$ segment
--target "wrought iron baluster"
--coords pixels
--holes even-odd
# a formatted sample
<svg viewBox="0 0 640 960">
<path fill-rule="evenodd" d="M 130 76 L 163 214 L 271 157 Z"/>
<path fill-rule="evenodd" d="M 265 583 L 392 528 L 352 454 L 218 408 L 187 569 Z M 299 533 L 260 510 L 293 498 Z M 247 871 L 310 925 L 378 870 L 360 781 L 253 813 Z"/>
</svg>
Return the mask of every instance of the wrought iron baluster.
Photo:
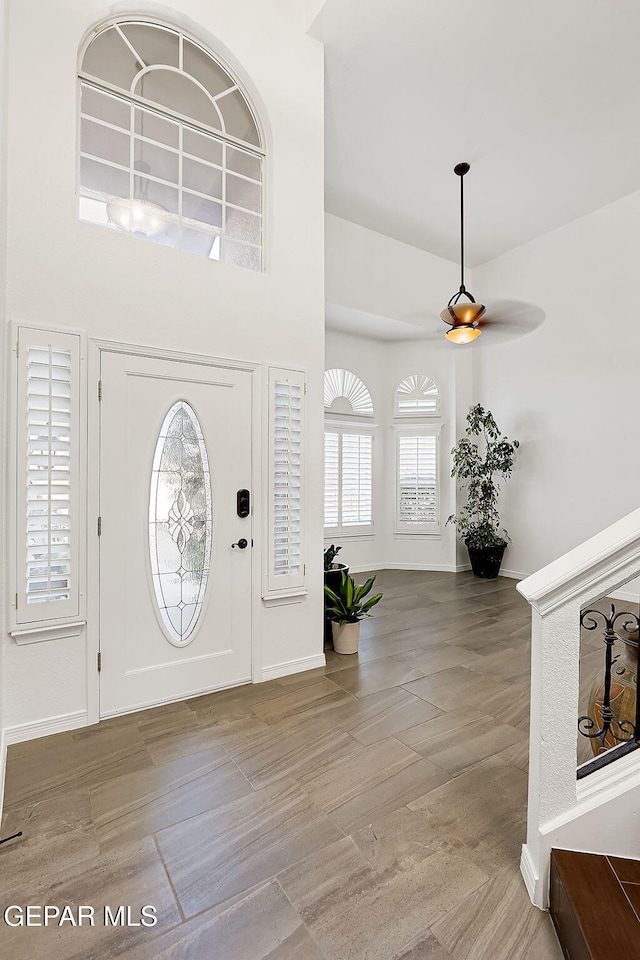
<svg viewBox="0 0 640 960">
<path fill-rule="evenodd" d="M 619 743 L 626 743 L 636 739 L 636 731 L 640 732 L 640 698 L 638 694 L 638 678 L 636 673 L 636 696 L 635 725 L 627 720 L 617 720 L 611 706 L 611 679 L 612 667 L 619 657 L 613 655 L 613 646 L 618 636 L 614 628 L 617 621 L 624 617 L 623 629 L 635 631 L 640 631 L 640 621 L 637 615 L 624 611 L 616 614 L 615 606 L 611 603 L 611 613 L 608 617 L 604 612 L 594 609 L 588 609 L 581 614 L 580 625 L 590 631 L 598 629 L 598 622 L 594 617 L 601 617 L 605 627 L 603 637 L 605 644 L 605 670 L 603 700 L 601 712 L 602 725 L 599 729 L 593 730 L 597 726 L 595 718 L 586 715 L 578 718 L 578 730 L 580 734 L 590 739 L 602 738 L 602 746 L 606 746 L 605 741 L 608 734 Z M 619 733 L 630 734 L 620 737 Z"/>
</svg>

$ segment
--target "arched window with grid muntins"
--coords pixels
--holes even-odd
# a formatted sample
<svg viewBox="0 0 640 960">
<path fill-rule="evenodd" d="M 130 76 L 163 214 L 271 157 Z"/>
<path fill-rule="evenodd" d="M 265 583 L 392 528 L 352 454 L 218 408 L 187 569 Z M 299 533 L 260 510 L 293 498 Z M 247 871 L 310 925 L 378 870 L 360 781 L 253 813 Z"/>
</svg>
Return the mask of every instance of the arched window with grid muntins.
<svg viewBox="0 0 640 960">
<path fill-rule="evenodd" d="M 438 416 L 440 412 L 440 399 L 437 385 L 430 377 L 424 374 L 416 374 L 405 377 L 397 386 L 394 397 L 394 417 L 415 417 Z"/>
<path fill-rule="evenodd" d="M 175 27 L 138 18 L 110 22 L 97 29 L 83 51 L 79 71 L 81 120 L 80 125 L 79 218 L 155 242 L 255 270 L 262 270 L 264 144 L 255 112 L 239 82 L 223 64 L 192 37 Z"/>
</svg>

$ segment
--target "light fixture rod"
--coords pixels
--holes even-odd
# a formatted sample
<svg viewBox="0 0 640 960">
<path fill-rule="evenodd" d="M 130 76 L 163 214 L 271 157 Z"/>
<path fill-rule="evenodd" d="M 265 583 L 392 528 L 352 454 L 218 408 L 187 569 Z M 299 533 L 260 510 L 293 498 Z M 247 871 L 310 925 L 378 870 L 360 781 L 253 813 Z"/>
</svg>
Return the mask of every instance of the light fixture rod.
<svg viewBox="0 0 640 960">
<path fill-rule="evenodd" d="M 470 168 L 469 163 L 458 163 L 454 168 L 454 173 L 460 177 L 460 236 L 461 252 L 460 256 L 461 270 L 461 278 L 460 291 L 465 293 L 464 276 L 464 177 Z"/>
<path fill-rule="evenodd" d="M 464 289 L 464 175 L 460 175 L 460 206 L 461 228 L 460 232 L 461 244 L 461 255 L 460 259 L 461 265 L 461 289 Z"/>
</svg>

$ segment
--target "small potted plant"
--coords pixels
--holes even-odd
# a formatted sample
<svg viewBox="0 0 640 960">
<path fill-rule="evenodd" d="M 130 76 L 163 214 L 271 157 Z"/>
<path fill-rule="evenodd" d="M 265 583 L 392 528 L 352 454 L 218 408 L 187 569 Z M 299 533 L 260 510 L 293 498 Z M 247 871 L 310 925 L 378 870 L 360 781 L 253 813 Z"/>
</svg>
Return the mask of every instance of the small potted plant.
<svg viewBox="0 0 640 960">
<path fill-rule="evenodd" d="M 341 546 L 336 546 L 332 544 L 324 550 L 324 561 L 325 583 L 330 586 L 334 583 L 337 588 L 341 579 L 341 572 L 348 572 L 348 567 L 345 563 L 336 562 L 335 558 L 342 548 Z"/>
<path fill-rule="evenodd" d="M 467 502 L 457 515 L 450 516 L 446 522 L 455 524 L 461 538 L 467 546 L 472 570 L 476 576 L 486 579 L 497 578 L 509 537 L 505 528 L 500 529 L 500 518 L 497 505 L 500 488 L 496 478 L 507 479 L 511 474 L 519 441 L 511 441 L 502 435 L 491 412 L 476 404 L 470 408 L 467 419 L 466 437 L 461 438 L 452 450 L 453 462 L 451 476 L 459 479 L 461 488 L 466 491 Z M 477 443 L 469 438 L 482 436 L 482 452 Z"/>
<path fill-rule="evenodd" d="M 339 589 L 343 572 L 349 574 L 349 565 L 336 561 L 336 557 L 342 548 L 332 544 L 324 550 L 324 585 L 330 587 L 334 592 Z M 325 643 L 330 643 L 332 635 L 331 621 L 327 613 L 328 598 L 325 595 L 325 608 L 324 637 Z"/>
<path fill-rule="evenodd" d="M 325 585 L 325 594 L 328 602 L 327 613 L 332 622 L 333 642 L 335 651 L 340 654 L 350 654 L 357 653 L 359 640 L 360 621 L 365 617 L 370 615 L 370 609 L 382 599 L 382 594 L 377 594 L 365 601 L 365 597 L 369 594 L 376 579 L 375 575 L 369 579 L 362 585 L 356 585 L 354 579 L 350 575 L 343 573 L 339 589 L 335 591 Z"/>
</svg>

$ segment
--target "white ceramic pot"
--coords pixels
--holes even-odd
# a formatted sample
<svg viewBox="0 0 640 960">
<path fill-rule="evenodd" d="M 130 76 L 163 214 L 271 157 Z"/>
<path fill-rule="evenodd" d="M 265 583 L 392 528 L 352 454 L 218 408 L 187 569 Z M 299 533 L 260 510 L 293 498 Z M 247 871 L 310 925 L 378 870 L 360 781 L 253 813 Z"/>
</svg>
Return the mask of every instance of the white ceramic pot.
<svg viewBox="0 0 640 960">
<path fill-rule="evenodd" d="M 354 654 L 358 652 L 360 622 L 340 624 L 334 621 L 332 623 L 333 645 L 336 652 L 340 654 Z"/>
</svg>

